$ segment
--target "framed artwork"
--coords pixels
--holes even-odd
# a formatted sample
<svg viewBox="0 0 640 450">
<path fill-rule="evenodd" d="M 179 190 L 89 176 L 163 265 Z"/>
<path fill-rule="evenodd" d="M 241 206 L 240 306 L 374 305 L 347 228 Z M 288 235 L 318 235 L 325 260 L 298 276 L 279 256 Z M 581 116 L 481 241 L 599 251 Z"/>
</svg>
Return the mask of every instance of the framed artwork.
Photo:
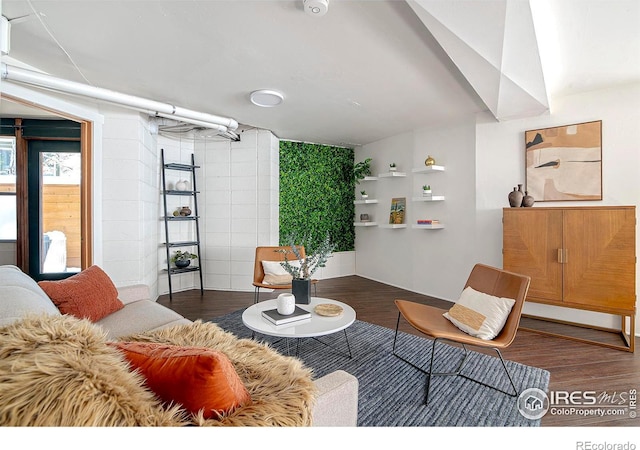
<svg viewBox="0 0 640 450">
<path fill-rule="evenodd" d="M 573 201 L 602 200 L 602 140 L 601 136 L 602 120 L 584 123 L 526 131 L 525 135 L 526 153 L 526 189 L 536 202 L 553 201 Z"/>
<path fill-rule="evenodd" d="M 391 204 L 390 216 L 389 221 L 390 224 L 401 224 L 405 223 L 406 198 L 393 198 Z"/>
</svg>

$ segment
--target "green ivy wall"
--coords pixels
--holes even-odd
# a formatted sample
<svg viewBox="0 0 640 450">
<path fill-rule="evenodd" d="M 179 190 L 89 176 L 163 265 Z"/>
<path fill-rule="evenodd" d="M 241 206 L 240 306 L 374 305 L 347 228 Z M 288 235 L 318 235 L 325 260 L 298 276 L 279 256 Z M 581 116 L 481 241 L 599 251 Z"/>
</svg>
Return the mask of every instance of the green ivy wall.
<svg viewBox="0 0 640 450">
<path fill-rule="evenodd" d="M 353 224 L 354 216 L 354 189 L 355 185 L 353 177 L 354 159 L 354 149 L 298 142 L 280 141 L 280 245 L 288 245 L 287 236 L 294 234 L 298 236 L 308 236 L 308 240 L 305 244 L 308 252 L 312 252 L 328 233 L 336 247 L 334 251 L 354 251 L 355 232 Z"/>
</svg>

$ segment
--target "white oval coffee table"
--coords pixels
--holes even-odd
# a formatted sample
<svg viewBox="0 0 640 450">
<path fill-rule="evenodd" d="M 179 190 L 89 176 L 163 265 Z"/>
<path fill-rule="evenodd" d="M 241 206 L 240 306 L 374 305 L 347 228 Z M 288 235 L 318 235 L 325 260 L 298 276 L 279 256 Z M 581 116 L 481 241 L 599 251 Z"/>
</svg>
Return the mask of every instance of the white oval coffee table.
<svg viewBox="0 0 640 450">
<path fill-rule="evenodd" d="M 349 326 L 353 324 L 356 318 L 356 311 L 347 304 L 331 299 L 312 296 L 310 304 L 297 304 L 295 305 L 310 312 L 312 318 L 281 325 L 274 325 L 262 316 L 262 311 L 276 308 L 276 300 L 268 300 L 257 303 L 247 308 L 242 315 L 243 325 L 255 332 L 266 335 L 284 338 L 315 338 L 335 333 L 340 331 L 344 331 L 350 358 L 351 352 L 346 331 Z M 314 310 L 315 306 L 326 303 L 338 305 L 344 309 L 341 315 L 335 317 L 319 316 Z M 318 340 L 319 343 L 327 344 Z"/>
</svg>

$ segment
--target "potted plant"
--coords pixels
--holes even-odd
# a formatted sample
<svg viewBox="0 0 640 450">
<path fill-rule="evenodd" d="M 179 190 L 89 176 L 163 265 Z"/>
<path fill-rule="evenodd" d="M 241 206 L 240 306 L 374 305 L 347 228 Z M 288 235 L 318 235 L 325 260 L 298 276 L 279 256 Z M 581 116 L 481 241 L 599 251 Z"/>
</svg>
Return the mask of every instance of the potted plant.
<svg viewBox="0 0 640 450">
<path fill-rule="evenodd" d="M 389 166 L 390 166 L 389 170 L 392 172 L 395 172 L 396 170 L 396 164 L 392 162 Z"/>
<path fill-rule="evenodd" d="M 171 262 L 173 262 L 177 268 L 184 268 L 190 265 L 192 259 L 197 259 L 198 257 L 197 255 L 190 252 L 186 251 L 177 250 L 171 258 Z"/>
<path fill-rule="evenodd" d="M 372 158 L 367 158 L 363 161 L 359 162 L 354 165 L 354 181 L 358 184 L 363 179 L 367 176 L 371 176 L 371 164 Z"/>
<path fill-rule="evenodd" d="M 431 193 L 431 189 L 430 185 L 423 185 L 423 194 L 426 195 L 430 195 Z"/>
<path fill-rule="evenodd" d="M 361 192 L 360 190 L 361 198 L 364 199 L 368 198 L 368 195 L 365 190 L 362 190 Z"/>
<path fill-rule="evenodd" d="M 285 259 L 281 266 L 292 276 L 292 292 L 296 299 L 296 303 L 306 304 L 310 304 L 310 293 L 311 277 L 319 267 L 325 267 L 327 261 L 330 257 L 336 246 L 331 242 L 329 234 L 314 248 L 304 244 L 309 243 L 309 237 L 305 236 L 300 240 L 294 235 L 289 236 L 285 239 L 291 248 L 291 251 L 283 250 L 277 250 L 284 254 Z M 300 249 L 301 245 L 305 247 L 305 256 L 303 259 Z M 297 262 L 292 265 L 293 258 L 289 258 L 289 253 L 293 253 Z"/>
</svg>

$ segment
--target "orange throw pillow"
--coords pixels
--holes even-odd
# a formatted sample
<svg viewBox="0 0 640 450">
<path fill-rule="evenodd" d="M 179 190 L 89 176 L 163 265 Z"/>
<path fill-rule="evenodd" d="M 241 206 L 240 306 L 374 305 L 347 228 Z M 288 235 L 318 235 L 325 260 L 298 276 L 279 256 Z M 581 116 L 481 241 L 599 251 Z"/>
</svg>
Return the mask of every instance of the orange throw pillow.
<svg viewBox="0 0 640 450">
<path fill-rule="evenodd" d="M 180 403 L 188 411 L 195 414 L 202 409 L 205 419 L 215 418 L 222 414 L 230 412 L 236 408 L 250 403 L 251 399 L 249 393 L 237 374 L 233 365 L 226 355 L 218 351 L 203 347 L 185 347 L 154 343 L 140 342 L 121 342 L 110 344 L 122 351 L 133 368 L 138 370 L 146 379 L 147 386 L 162 400 L 167 403 Z"/>
<path fill-rule="evenodd" d="M 95 322 L 110 314 L 123 308 L 124 304 L 118 299 L 118 293 L 117 289 L 107 274 L 99 267 L 94 265 L 64 280 L 52 281 L 41 281 L 37 283 L 51 299 L 62 314 L 68 314 L 82 319 L 85 318 Z"/>
</svg>

